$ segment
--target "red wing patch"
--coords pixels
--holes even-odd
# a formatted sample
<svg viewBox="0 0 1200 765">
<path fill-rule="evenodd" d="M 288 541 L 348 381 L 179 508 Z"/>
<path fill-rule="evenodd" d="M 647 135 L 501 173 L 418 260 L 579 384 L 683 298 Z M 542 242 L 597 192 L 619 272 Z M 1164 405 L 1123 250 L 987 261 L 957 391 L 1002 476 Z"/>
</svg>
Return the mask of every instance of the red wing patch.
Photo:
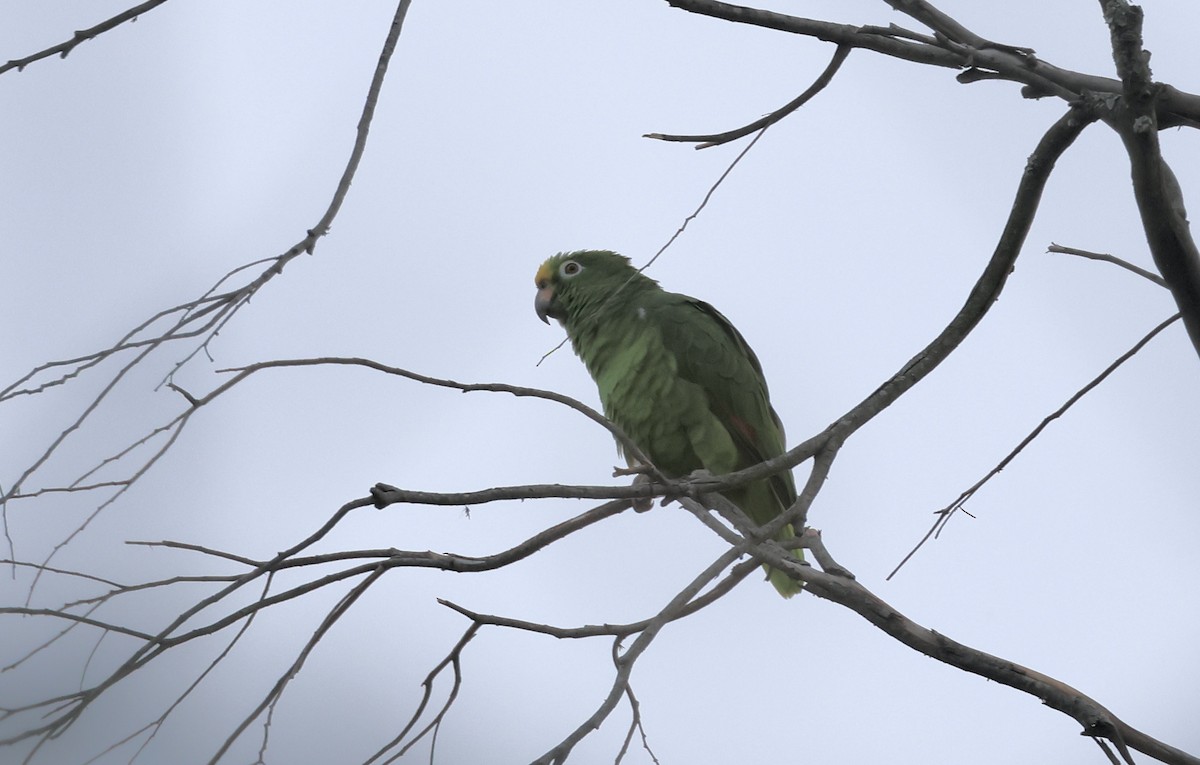
<svg viewBox="0 0 1200 765">
<path fill-rule="evenodd" d="M 756 431 L 751 425 L 741 418 L 735 415 L 730 415 L 730 424 L 744 437 L 749 444 L 757 444 L 757 435 Z"/>
</svg>

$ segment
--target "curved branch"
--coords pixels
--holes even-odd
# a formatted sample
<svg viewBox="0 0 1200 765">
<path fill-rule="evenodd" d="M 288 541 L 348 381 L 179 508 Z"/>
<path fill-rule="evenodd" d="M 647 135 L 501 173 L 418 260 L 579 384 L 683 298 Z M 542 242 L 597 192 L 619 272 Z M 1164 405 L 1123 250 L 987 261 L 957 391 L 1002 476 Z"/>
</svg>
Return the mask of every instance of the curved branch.
<svg viewBox="0 0 1200 765">
<path fill-rule="evenodd" d="M 702 135 L 676 135 L 656 133 L 647 134 L 642 137 L 673 142 L 697 142 L 697 150 L 724 144 L 771 126 L 796 110 L 810 100 L 828 85 L 849 54 L 851 47 L 840 43 L 826 68 L 810 87 L 783 107 L 745 126 L 718 134 Z"/>
<path fill-rule="evenodd" d="M 238 372 L 237 376 L 196 402 L 195 406 L 203 405 L 253 373 L 267 369 L 326 365 L 345 366 L 360 366 L 433 386 L 455 389 L 464 392 L 485 391 L 507 393 L 517 397 L 531 397 L 553 401 L 575 410 L 608 430 L 623 448 L 625 454 L 631 455 L 642 464 L 649 465 L 650 461 L 622 430 L 594 409 L 571 397 L 552 391 L 500 383 L 462 383 L 449 379 L 433 377 L 363 358 L 353 357 L 324 357 L 320 358 L 280 360 L 261 362 L 243 367 L 217 370 L 221 372 Z"/>
<path fill-rule="evenodd" d="M 848 437 L 885 409 L 943 362 L 978 324 L 1000 295 L 1024 243 L 1047 182 L 1057 160 L 1087 125 L 1097 120 L 1096 112 L 1086 103 L 1074 106 L 1050 127 L 1030 156 L 1018 187 L 1007 222 L 990 260 L 969 293 L 963 306 L 937 337 L 871 394 L 819 433 L 779 456 L 754 466 L 718 478 L 723 487 L 736 486 L 793 467 L 825 450 L 837 450 Z M 679 483 L 690 496 L 697 497 L 700 493 L 719 490 L 703 479 L 687 479 Z"/>
<path fill-rule="evenodd" d="M 1097 118 L 1095 112 L 1085 106 L 1074 106 L 1052 125 L 1029 157 L 1005 226 L 991 258 L 957 314 L 940 334 L 868 398 L 841 418 L 831 436 L 838 443 L 905 393 L 942 363 L 978 324 L 998 298 L 1021 250 L 1038 208 L 1046 184 L 1057 160 L 1083 130 Z"/>
<path fill-rule="evenodd" d="M 577 627 L 561 627 L 502 616 L 479 613 L 447 600 L 439 598 L 438 602 L 478 623 L 544 634 L 561 639 L 578 639 L 602 636 L 622 637 L 638 633 L 650 626 L 650 619 L 624 624 L 585 625 Z M 711 589 L 691 601 L 674 616 L 673 620 L 681 619 L 704 608 L 719 599 L 758 568 L 760 564 L 756 560 L 742 562 L 732 567 L 728 575 Z"/>
</svg>

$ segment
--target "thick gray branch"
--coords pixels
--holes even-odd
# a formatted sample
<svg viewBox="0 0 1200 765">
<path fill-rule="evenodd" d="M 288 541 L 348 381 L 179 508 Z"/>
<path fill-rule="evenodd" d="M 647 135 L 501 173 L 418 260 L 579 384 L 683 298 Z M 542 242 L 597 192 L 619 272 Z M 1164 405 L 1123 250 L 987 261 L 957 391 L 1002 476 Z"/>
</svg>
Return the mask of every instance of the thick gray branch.
<svg viewBox="0 0 1200 765">
<path fill-rule="evenodd" d="M 1048 706 L 1070 716 L 1082 725 L 1084 734 L 1113 741 L 1119 748 L 1126 746 L 1173 765 L 1200 765 L 1200 759 L 1156 739 L 1128 725 L 1101 704 L 1072 686 L 1031 669 L 962 644 L 912 621 L 854 580 L 829 574 L 807 567 L 794 567 L 810 593 L 851 609 L 889 635 L 915 650 L 953 666 L 1035 696 Z"/>
<path fill-rule="evenodd" d="M 1121 137 L 1129 157 L 1135 197 L 1149 247 L 1156 265 L 1171 291 L 1196 351 L 1200 355 L 1200 253 L 1190 231 L 1181 188 L 1162 155 L 1158 138 L 1160 104 L 1165 94 L 1153 81 L 1148 63 L 1149 55 L 1142 47 L 1142 13 L 1140 8 L 1119 0 L 1100 0 L 1110 27 L 1114 60 L 1123 84 L 1123 101 L 1114 112 L 1113 123 Z"/>
<path fill-rule="evenodd" d="M 991 79 L 1006 79 L 1026 85 L 1025 94 L 1031 97 L 1054 96 L 1070 101 L 1086 93 L 1123 93 L 1121 80 L 1067 70 L 1037 59 L 1029 49 L 992 43 L 969 31 L 926 2 L 891 0 L 885 1 L 934 29 L 936 44 L 911 39 L 912 35 L 886 34 L 881 27 L 863 27 L 811 19 L 712 0 L 667 0 L 669 5 L 696 14 L 797 34 L 852 47 L 865 49 L 916 63 L 978 72 L 982 69 L 996 74 Z M 1167 86 L 1160 91 L 1160 125 L 1200 124 L 1200 96 Z M 969 75 L 962 81 L 971 82 L 983 77 Z"/>
</svg>

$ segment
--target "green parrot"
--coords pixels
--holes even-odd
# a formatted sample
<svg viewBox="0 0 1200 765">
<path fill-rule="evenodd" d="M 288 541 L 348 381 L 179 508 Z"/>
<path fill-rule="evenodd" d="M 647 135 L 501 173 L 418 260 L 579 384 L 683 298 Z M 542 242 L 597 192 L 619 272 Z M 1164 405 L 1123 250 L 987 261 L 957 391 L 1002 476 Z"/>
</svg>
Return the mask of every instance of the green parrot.
<svg viewBox="0 0 1200 765">
<path fill-rule="evenodd" d="M 578 251 L 558 254 L 546 260 L 536 272 L 535 312 L 547 324 L 549 316 L 558 320 L 597 385 L 606 416 L 620 427 L 665 476 L 677 478 L 703 468 L 718 476 L 748 467 L 785 452 L 784 428 L 769 401 L 768 390 L 759 361 L 739 332 L 713 306 L 685 295 L 667 292 L 631 265 L 629 259 L 612 251 Z M 757 524 L 765 524 L 785 511 L 797 498 L 792 472 L 786 471 L 723 493 Z M 784 598 L 798 593 L 802 586 L 783 572 L 767 568 L 768 578 Z M 794 538 L 794 529 L 789 524 L 780 532 L 779 540 Z M 799 548 L 792 553 L 803 561 Z"/>
</svg>

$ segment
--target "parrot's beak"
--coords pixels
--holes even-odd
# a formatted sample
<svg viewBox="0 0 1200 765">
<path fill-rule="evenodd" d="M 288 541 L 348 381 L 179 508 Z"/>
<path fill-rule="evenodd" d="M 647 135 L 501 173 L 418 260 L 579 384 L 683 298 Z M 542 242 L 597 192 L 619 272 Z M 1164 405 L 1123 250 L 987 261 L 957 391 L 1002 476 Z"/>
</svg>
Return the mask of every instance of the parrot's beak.
<svg viewBox="0 0 1200 765">
<path fill-rule="evenodd" d="M 547 285 L 538 289 L 535 299 L 535 311 L 538 317 L 545 323 L 549 324 L 548 317 L 560 318 L 556 309 L 557 307 L 554 303 L 554 292 L 552 286 Z"/>
</svg>

